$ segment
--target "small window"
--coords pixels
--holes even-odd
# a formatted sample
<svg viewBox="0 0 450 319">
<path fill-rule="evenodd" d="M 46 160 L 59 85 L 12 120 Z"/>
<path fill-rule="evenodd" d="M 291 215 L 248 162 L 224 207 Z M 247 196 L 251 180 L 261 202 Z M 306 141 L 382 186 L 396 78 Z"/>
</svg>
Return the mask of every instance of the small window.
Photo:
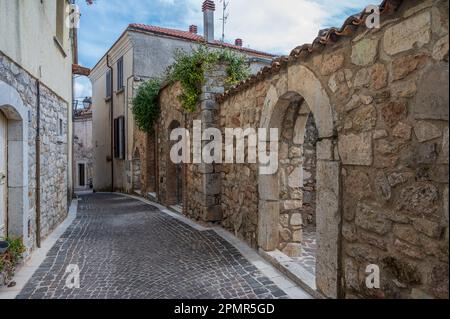
<svg viewBox="0 0 450 319">
<path fill-rule="evenodd" d="M 106 77 L 106 98 L 110 98 L 111 96 L 111 70 L 107 70 Z"/>
<path fill-rule="evenodd" d="M 60 131 L 58 131 L 60 136 L 62 136 L 64 132 L 63 133 L 64 128 L 63 121 L 62 119 L 59 119 L 59 125 L 58 130 Z"/>
<path fill-rule="evenodd" d="M 123 89 L 124 88 L 123 77 L 123 57 L 122 57 L 118 60 L 117 65 L 117 90 L 119 91 Z"/>
<path fill-rule="evenodd" d="M 117 118 L 114 121 L 114 157 L 118 159 L 125 159 L 125 125 L 124 117 L 122 116 Z"/>
<path fill-rule="evenodd" d="M 64 43 L 64 32 L 65 12 L 65 4 L 66 0 L 57 0 L 56 3 L 56 30 L 55 34 L 57 39 L 62 46 Z"/>
<path fill-rule="evenodd" d="M 82 187 L 86 186 L 86 178 L 85 165 L 84 163 L 80 163 L 78 164 L 79 180 L 79 186 Z"/>
</svg>

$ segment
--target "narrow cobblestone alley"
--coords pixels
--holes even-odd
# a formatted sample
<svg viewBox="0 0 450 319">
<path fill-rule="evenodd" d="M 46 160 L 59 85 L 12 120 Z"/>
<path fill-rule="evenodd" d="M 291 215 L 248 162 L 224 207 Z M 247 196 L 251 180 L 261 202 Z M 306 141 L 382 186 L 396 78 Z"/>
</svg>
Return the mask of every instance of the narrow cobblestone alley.
<svg viewBox="0 0 450 319">
<path fill-rule="evenodd" d="M 79 203 L 77 217 L 49 252 L 45 260 L 18 296 L 18 298 L 194 298 L 287 298 L 287 294 L 266 277 L 235 248 L 213 230 L 199 231 L 162 212 L 156 207 L 128 197 L 112 194 L 84 195 Z M 80 289 L 70 289 L 66 287 L 67 274 L 65 273 L 67 265 L 78 265 L 80 272 Z"/>
</svg>

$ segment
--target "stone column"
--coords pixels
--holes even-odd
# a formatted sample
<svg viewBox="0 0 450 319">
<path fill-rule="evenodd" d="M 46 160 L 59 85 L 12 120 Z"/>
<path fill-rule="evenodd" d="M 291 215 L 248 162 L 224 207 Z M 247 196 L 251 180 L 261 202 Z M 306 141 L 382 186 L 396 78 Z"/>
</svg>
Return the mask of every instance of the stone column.
<svg viewBox="0 0 450 319">
<path fill-rule="evenodd" d="M 215 100 L 215 95 L 224 93 L 224 84 L 227 74 L 225 65 L 218 65 L 211 70 L 206 72 L 205 77 L 205 82 L 202 88 L 202 93 L 200 99 L 200 119 L 202 123 L 202 132 L 208 128 L 220 128 L 219 117 L 219 105 Z M 217 169 L 217 163 L 209 164 L 203 163 L 197 166 L 201 177 L 200 199 L 201 213 L 201 220 L 208 222 L 215 222 L 222 220 L 222 212 L 220 204 L 221 182 L 221 176 Z M 202 149 L 209 142 L 207 141 L 202 141 Z"/>
</svg>

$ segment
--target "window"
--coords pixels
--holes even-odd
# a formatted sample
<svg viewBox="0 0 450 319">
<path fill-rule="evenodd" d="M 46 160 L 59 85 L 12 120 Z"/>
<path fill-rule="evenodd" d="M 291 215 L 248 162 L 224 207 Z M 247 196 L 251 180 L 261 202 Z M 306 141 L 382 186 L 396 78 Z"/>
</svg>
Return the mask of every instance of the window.
<svg viewBox="0 0 450 319">
<path fill-rule="evenodd" d="M 62 136 L 64 132 L 63 131 L 64 127 L 63 123 L 64 124 L 62 119 L 59 119 L 59 128 L 58 126 L 59 132 L 58 130 L 59 136 Z"/>
<path fill-rule="evenodd" d="M 110 98 L 111 96 L 111 70 L 108 70 L 106 74 L 106 98 Z"/>
<path fill-rule="evenodd" d="M 124 117 L 122 116 L 117 118 L 114 121 L 114 157 L 120 159 L 125 159 L 125 124 Z"/>
<path fill-rule="evenodd" d="M 62 46 L 63 45 L 64 39 L 64 32 L 65 12 L 65 4 L 66 0 L 57 0 L 56 3 L 56 38 L 59 42 Z"/>
<path fill-rule="evenodd" d="M 118 60 L 117 65 L 117 89 L 118 91 L 122 90 L 124 86 L 123 81 L 123 57 L 122 57 Z"/>
</svg>

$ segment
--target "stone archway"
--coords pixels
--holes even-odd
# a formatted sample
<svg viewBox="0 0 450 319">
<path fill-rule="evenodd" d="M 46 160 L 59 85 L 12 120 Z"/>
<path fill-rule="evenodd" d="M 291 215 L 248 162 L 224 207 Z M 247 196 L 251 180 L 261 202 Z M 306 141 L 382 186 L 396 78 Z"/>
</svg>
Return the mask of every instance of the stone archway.
<svg viewBox="0 0 450 319">
<path fill-rule="evenodd" d="M 28 171 L 28 110 L 24 105 L 17 91 L 12 87 L 4 82 L 0 81 L 0 111 L 6 119 L 7 123 L 7 164 L 7 195 L 8 199 L 7 204 L 7 235 L 11 237 L 18 237 L 23 238 L 25 243 L 27 242 L 27 223 L 29 207 L 28 190 L 28 184 L 29 180 Z"/>
<path fill-rule="evenodd" d="M 318 132 L 316 173 L 316 223 L 317 241 L 316 264 L 316 286 L 320 292 L 329 297 L 337 298 L 339 287 L 339 261 L 341 216 L 340 197 L 340 162 L 334 158 L 334 146 L 336 142 L 333 111 L 327 93 L 312 71 L 301 65 L 294 65 L 289 67 L 287 74 L 283 75 L 279 82 L 284 84 L 279 87 L 271 86 L 267 93 L 261 118 L 260 128 L 283 128 L 283 120 L 288 109 L 293 103 L 300 103 L 304 101 L 314 116 Z M 259 191 L 258 246 L 265 251 L 277 250 L 279 241 L 280 191 L 278 174 L 264 175 L 260 174 L 258 182 Z"/>
</svg>

